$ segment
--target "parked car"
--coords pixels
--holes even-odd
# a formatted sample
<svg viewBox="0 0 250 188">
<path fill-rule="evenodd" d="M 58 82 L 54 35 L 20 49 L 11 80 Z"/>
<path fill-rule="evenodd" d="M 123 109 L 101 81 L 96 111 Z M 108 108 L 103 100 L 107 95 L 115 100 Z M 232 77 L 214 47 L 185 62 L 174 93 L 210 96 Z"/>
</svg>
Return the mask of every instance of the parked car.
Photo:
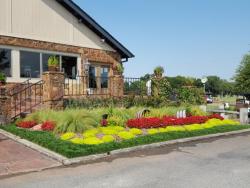
<svg viewBox="0 0 250 188">
<path fill-rule="evenodd" d="M 205 99 L 208 104 L 209 104 L 213 103 L 213 99 L 212 95 L 208 93 L 208 94 L 205 95 Z"/>
</svg>

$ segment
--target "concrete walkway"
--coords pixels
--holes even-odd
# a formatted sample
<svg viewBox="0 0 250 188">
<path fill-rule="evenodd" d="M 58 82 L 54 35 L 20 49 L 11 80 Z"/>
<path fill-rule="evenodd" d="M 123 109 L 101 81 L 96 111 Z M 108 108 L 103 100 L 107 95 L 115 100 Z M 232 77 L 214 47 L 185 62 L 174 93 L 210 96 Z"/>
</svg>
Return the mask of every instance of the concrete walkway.
<svg viewBox="0 0 250 188">
<path fill-rule="evenodd" d="M 35 173 L 32 173 L 0 180 L 0 188 L 36 188 L 41 187 L 52 188 L 56 187 L 65 188 L 115 188 L 119 187 L 148 188 L 163 188 L 167 187 L 176 188 L 235 188 L 248 188 L 250 184 L 250 133 L 240 135 L 190 143 L 184 143 L 177 145 L 151 149 L 133 153 L 121 155 L 87 165 L 72 166 L 64 168 L 53 169 Z"/>
<path fill-rule="evenodd" d="M 1 134 L 0 135 L 0 177 L 9 175 L 16 174 L 23 172 L 39 171 L 43 169 L 49 168 L 61 165 L 60 163 L 43 155 L 38 152 L 24 146 L 8 138 Z"/>
</svg>

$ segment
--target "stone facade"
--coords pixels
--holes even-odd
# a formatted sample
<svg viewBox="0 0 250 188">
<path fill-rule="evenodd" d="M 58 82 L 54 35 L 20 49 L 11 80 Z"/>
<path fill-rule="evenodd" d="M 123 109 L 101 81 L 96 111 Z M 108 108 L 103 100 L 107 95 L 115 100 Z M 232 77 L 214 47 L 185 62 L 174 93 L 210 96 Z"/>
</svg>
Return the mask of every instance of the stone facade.
<svg viewBox="0 0 250 188">
<path fill-rule="evenodd" d="M 83 65 L 86 59 L 98 63 L 105 64 L 109 65 L 111 69 L 110 73 L 110 77 L 116 76 L 114 77 L 116 81 L 119 76 L 121 80 L 122 79 L 122 75 L 116 70 L 117 64 L 121 62 L 121 57 L 119 53 L 111 51 L 107 51 L 103 50 L 87 48 L 67 45 L 42 41 L 34 40 L 20 38 L 5 36 L 1 36 L 0 34 L 0 45 L 5 45 L 17 47 L 21 47 L 40 50 L 44 50 L 51 51 L 67 53 L 72 53 L 80 55 L 81 59 L 81 62 L 82 72 L 80 73 L 83 77 L 85 74 L 83 69 Z M 111 96 L 119 94 L 119 96 L 123 95 L 123 87 L 121 90 L 121 86 L 119 82 L 115 81 L 113 84 L 112 82 Z"/>
<path fill-rule="evenodd" d="M 110 64 L 115 69 L 116 65 L 121 62 L 121 58 L 118 52 L 108 51 L 103 50 L 80 47 L 67 45 L 42 41 L 26 39 L 13 37 L 5 36 L 1 36 L 0 34 L 0 45 L 6 45 L 20 47 L 35 49 L 45 50 L 58 52 L 71 53 L 79 54 L 81 56 L 82 62 L 83 64 L 84 59 L 89 59 L 87 60 L 98 62 Z"/>
</svg>

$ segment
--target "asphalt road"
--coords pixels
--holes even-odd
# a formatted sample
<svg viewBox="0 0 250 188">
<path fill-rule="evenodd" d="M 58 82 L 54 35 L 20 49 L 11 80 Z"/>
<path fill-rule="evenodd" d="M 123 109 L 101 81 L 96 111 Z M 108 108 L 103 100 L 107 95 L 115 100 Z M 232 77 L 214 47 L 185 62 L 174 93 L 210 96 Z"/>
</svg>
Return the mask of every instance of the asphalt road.
<svg viewBox="0 0 250 188">
<path fill-rule="evenodd" d="M 5 179 L 0 179 L 0 188 L 82 188 L 100 188 L 105 187 L 109 188 L 118 187 L 140 187 L 147 188 L 168 187 L 173 188 L 177 187 L 192 188 L 213 188 L 221 187 L 226 188 L 235 187 L 239 188 L 243 187 L 250 188 L 250 135 L 241 135 L 232 137 L 216 139 L 203 142 L 191 143 L 168 147 L 166 147 L 133 153 L 128 155 L 123 155 L 103 161 L 99 161 L 91 164 L 75 166 L 64 168 L 55 169 L 13 177 Z"/>
</svg>

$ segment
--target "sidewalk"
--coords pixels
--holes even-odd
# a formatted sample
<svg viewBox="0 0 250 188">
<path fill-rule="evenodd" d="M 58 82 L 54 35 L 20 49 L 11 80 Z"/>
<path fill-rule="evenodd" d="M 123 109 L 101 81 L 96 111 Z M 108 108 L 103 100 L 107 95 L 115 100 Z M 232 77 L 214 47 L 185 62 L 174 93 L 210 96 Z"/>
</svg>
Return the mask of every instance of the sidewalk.
<svg viewBox="0 0 250 188">
<path fill-rule="evenodd" d="M 24 146 L 8 138 L 1 134 L 0 135 L 0 177 L 3 176 L 11 175 L 26 172 L 39 171 L 43 169 L 55 167 L 60 165 L 62 164 L 38 152 Z"/>
</svg>

